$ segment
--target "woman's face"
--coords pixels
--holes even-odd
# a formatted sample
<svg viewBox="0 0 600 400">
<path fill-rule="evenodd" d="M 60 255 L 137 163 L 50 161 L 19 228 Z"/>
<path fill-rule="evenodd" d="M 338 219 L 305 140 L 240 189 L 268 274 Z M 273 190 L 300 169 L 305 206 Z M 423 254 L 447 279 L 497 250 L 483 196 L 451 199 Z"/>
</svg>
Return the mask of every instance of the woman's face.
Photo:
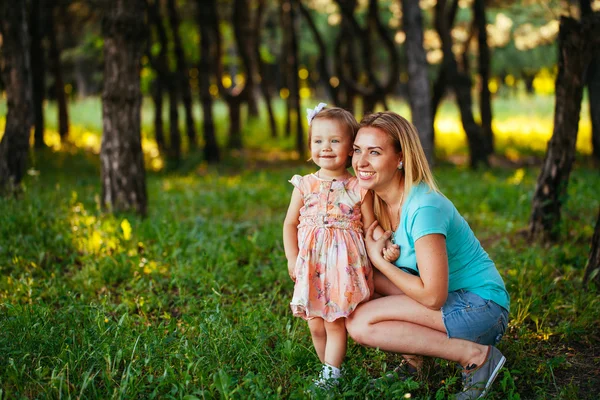
<svg viewBox="0 0 600 400">
<path fill-rule="evenodd" d="M 362 188 L 374 190 L 376 193 L 384 190 L 390 183 L 395 182 L 399 179 L 399 175 L 398 166 L 403 157 L 401 152 L 397 153 L 393 145 L 392 139 L 381 129 L 373 127 L 362 127 L 358 132 L 354 142 L 354 151 L 352 161 L 352 165 L 356 175 Z"/>
</svg>

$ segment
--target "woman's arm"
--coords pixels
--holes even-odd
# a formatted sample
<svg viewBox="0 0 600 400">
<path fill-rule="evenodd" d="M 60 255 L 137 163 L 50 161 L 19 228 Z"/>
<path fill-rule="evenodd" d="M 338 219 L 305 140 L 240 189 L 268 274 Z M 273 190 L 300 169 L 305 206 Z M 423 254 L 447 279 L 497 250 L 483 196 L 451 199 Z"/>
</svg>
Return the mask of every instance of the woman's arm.
<svg viewBox="0 0 600 400">
<path fill-rule="evenodd" d="M 384 259 L 381 251 L 385 246 L 385 240 L 390 237 L 391 232 L 386 232 L 379 239 L 375 240 L 373 234 L 377 223 L 375 221 L 369 228 L 365 237 L 365 241 L 372 264 L 406 295 L 431 309 L 439 310 L 446 300 L 448 292 L 448 257 L 447 257 L 445 236 L 438 234 L 425 235 L 415 242 L 415 250 L 420 276 L 415 276 L 403 271 Z"/>
<path fill-rule="evenodd" d="M 303 205 L 303 199 L 300 191 L 296 188 L 294 188 L 283 226 L 283 238 L 285 254 L 288 262 L 288 272 L 291 278 L 295 281 L 294 268 L 299 251 L 297 234 L 298 236 L 298 226 L 300 214 L 300 210 Z"/>
</svg>

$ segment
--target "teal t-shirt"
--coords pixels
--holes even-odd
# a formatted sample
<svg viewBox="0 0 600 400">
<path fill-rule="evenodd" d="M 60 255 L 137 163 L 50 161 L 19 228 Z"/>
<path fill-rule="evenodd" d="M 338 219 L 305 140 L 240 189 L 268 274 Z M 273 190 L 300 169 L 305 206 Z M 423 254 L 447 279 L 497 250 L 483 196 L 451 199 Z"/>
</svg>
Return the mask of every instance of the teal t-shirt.
<svg viewBox="0 0 600 400">
<path fill-rule="evenodd" d="M 394 235 L 394 240 L 400 247 L 400 256 L 395 264 L 399 267 L 413 271 L 418 275 L 418 269 L 415 251 L 415 242 L 420 238 L 429 234 L 441 234 L 445 236 L 448 257 L 449 271 L 449 292 L 461 289 L 475 293 L 485 299 L 491 300 L 508 310 L 510 303 L 509 296 L 502 279 L 493 262 L 483 248 L 466 221 L 459 213 L 451 201 L 441 194 L 430 189 L 426 183 L 421 183 L 412 187 L 403 205 L 399 226 Z"/>
</svg>

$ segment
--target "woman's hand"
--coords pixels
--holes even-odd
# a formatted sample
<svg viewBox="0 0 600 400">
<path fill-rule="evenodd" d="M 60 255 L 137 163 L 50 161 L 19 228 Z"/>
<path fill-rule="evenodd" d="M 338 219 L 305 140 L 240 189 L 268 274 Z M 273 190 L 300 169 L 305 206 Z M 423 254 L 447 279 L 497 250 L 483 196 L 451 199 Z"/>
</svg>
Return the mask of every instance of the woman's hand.
<svg viewBox="0 0 600 400">
<path fill-rule="evenodd" d="M 385 258 L 387 252 L 388 256 L 393 256 L 393 252 L 386 248 L 386 243 L 391 236 L 392 232 L 388 231 L 384 232 L 376 241 L 374 238 L 374 234 L 375 228 L 378 226 L 378 222 L 375 220 L 368 228 L 365 235 L 365 244 L 369 257 L 374 265 L 378 263 L 376 262 L 382 261 L 391 262 Z M 398 257 L 399 255 L 399 249 L 398 251 Z"/>
</svg>

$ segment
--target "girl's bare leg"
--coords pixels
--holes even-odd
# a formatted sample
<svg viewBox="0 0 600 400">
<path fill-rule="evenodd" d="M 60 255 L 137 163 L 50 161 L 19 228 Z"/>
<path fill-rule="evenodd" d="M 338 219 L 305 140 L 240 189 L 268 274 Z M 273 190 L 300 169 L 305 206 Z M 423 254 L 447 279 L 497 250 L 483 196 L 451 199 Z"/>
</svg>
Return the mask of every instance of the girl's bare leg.
<svg viewBox="0 0 600 400">
<path fill-rule="evenodd" d="M 327 334 L 325 328 L 324 322 L 326 322 L 321 318 L 314 318 L 309 320 L 308 319 L 308 323 L 314 347 L 321 363 L 325 363 L 325 351 L 327 340 Z"/>
<path fill-rule="evenodd" d="M 332 322 L 324 321 L 325 328 L 327 337 L 326 342 L 324 362 L 339 369 L 345 357 L 347 345 L 347 335 L 345 323 L 345 318 L 340 318 Z"/>
</svg>

